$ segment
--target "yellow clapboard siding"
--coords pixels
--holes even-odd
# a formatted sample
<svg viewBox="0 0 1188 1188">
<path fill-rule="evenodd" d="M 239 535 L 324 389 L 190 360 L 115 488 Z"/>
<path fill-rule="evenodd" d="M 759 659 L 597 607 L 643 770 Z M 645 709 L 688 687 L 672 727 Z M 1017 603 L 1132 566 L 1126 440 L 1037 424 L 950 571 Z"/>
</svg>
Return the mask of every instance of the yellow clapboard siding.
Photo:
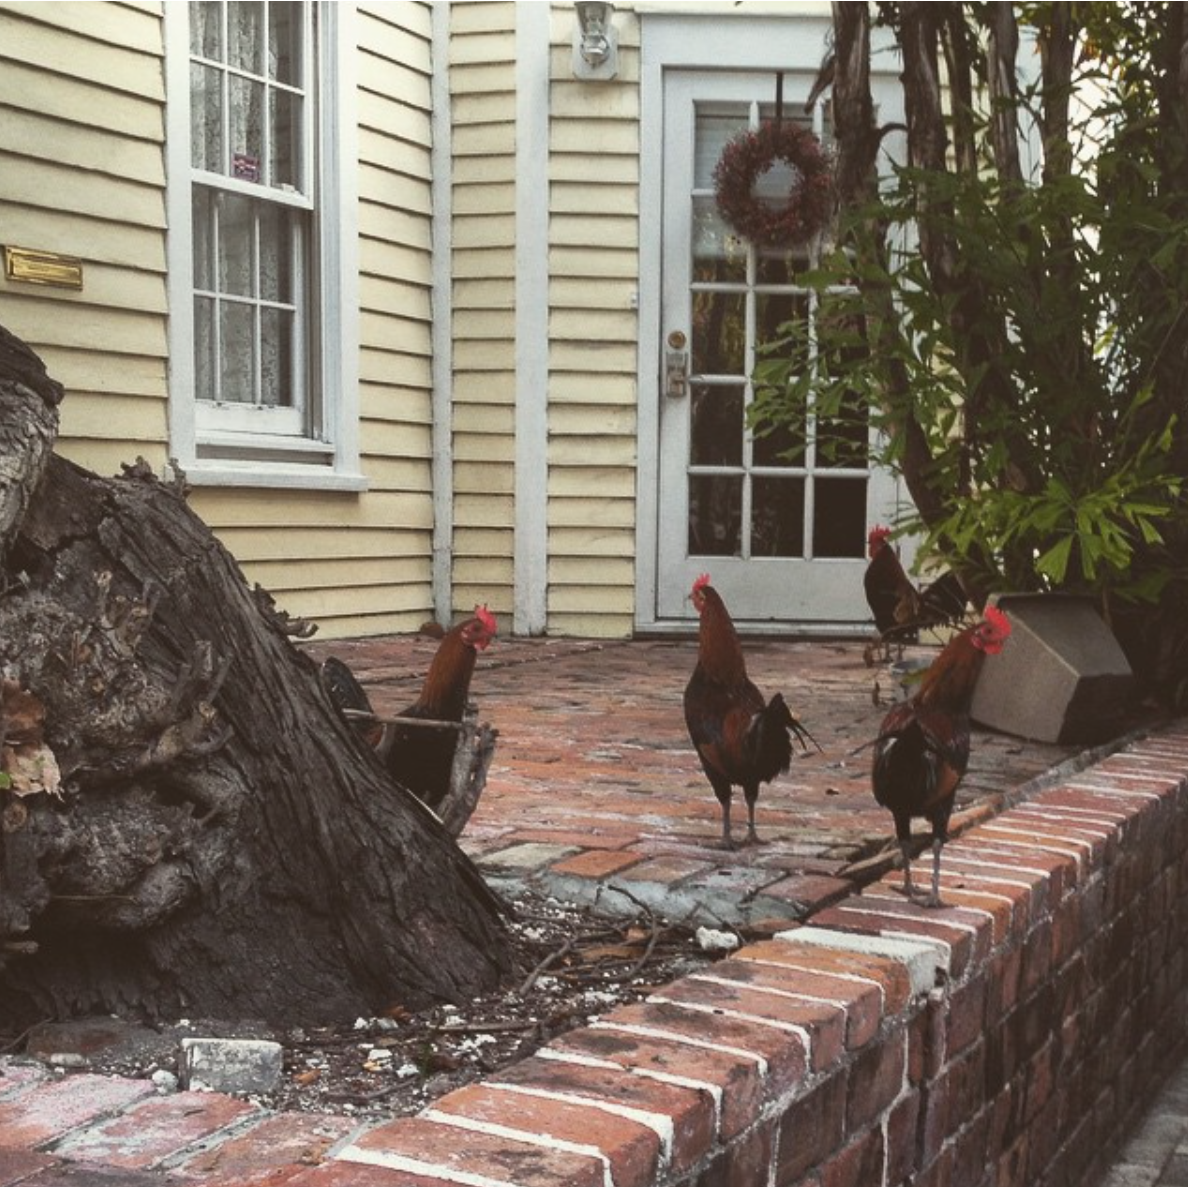
<svg viewBox="0 0 1188 1188">
<path fill-rule="evenodd" d="M 424 542 L 422 538 L 393 536 L 388 556 L 346 560 L 316 556 L 305 559 L 298 571 L 291 563 L 279 561 L 250 561 L 256 579 L 269 590 L 284 587 L 293 590 L 315 590 L 334 586 L 375 587 L 396 588 L 413 583 L 414 579 L 423 579 L 425 575 L 418 571 L 416 564 Z"/>
<path fill-rule="evenodd" d="M 393 220 L 393 212 L 377 204 L 366 202 L 360 204 L 360 271 L 397 277 L 407 282 L 428 285 L 431 281 L 431 257 L 428 248 L 416 243 L 396 241 L 389 233 L 398 225 Z M 418 216 L 427 225 L 428 220 L 423 216 Z"/>
<path fill-rule="evenodd" d="M 637 294 L 637 282 L 635 278 L 619 277 L 607 278 L 573 277 L 554 275 L 550 281 L 550 305 L 555 309 L 592 309 L 634 312 L 632 306 Z"/>
<path fill-rule="evenodd" d="M 578 436 L 602 437 L 611 436 L 634 441 L 636 429 L 636 413 L 633 407 L 570 404 L 552 406 L 550 413 L 550 430 L 552 435 L 558 438 Z"/>
<path fill-rule="evenodd" d="M 0 288 L 4 298 L 4 320 L 6 326 L 40 352 L 42 347 L 57 347 L 101 351 L 108 353 L 163 357 L 167 355 L 164 319 L 151 313 L 142 314 L 136 311 L 112 310 L 49 296 L 54 290 L 37 290 L 38 295 L 29 295 L 12 285 Z"/>
<path fill-rule="evenodd" d="M 582 467 L 553 467 L 550 471 L 548 481 L 548 492 L 550 499 L 582 498 L 596 491 L 600 497 L 624 499 L 633 499 L 635 494 L 635 473 L 632 465 L 626 464 L 622 466 Z"/>
<path fill-rule="evenodd" d="M 498 183 L 514 183 L 516 179 L 516 164 L 514 155 L 506 154 L 459 158 L 453 162 L 453 187 L 455 194 L 470 186 Z"/>
<path fill-rule="evenodd" d="M 454 483 L 456 492 L 498 495 L 511 495 L 514 491 L 514 468 L 506 463 L 506 459 L 493 458 L 488 461 L 482 458 L 473 460 L 459 460 L 454 467 Z"/>
<path fill-rule="evenodd" d="M 596 237 L 591 234 L 591 218 L 557 213 L 550 221 L 550 241 L 552 245 L 581 248 L 595 246 L 607 251 L 634 250 L 638 248 L 638 218 L 632 215 L 605 215 L 598 218 L 598 232 Z"/>
<path fill-rule="evenodd" d="M 431 348 L 430 329 L 427 324 L 363 309 L 360 318 L 360 330 L 363 340 L 369 343 L 382 344 L 384 349 L 408 355 L 429 355 Z"/>
<path fill-rule="evenodd" d="M 6 4 L 0 8 L 0 52 L 5 58 L 35 66 L 44 76 L 42 85 L 48 85 L 52 76 L 74 77 L 102 85 L 104 89 L 164 101 L 164 78 L 160 66 L 160 34 L 146 51 L 141 51 L 124 43 L 114 44 L 76 33 L 72 27 L 55 27 L 41 22 L 42 3 L 24 5 Z M 90 18 L 117 12 L 116 6 L 106 4 L 78 5 Z M 85 13 L 57 9 L 72 25 Z"/>
<path fill-rule="evenodd" d="M 6 244 L 52 251 L 81 258 L 86 263 L 96 261 L 164 273 L 164 236 L 160 228 L 144 228 L 129 224 L 86 219 L 74 214 L 11 204 L 0 198 L 0 219 Z"/>
<path fill-rule="evenodd" d="M 633 633 L 634 621 L 631 611 L 616 615 L 606 614 L 591 614 L 580 611 L 576 614 L 556 613 L 550 608 L 547 630 L 548 634 L 559 637 L 568 637 L 598 639 L 629 639 Z"/>
<path fill-rule="evenodd" d="M 212 522 L 201 497 L 209 488 L 193 491 L 189 500 L 192 507 L 216 532 L 237 559 L 253 562 L 301 563 L 307 557 L 331 558 L 344 564 L 354 558 L 364 561 L 388 557 L 397 537 L 405 534 L 392 529 L 355 530 L 347 533 L 340 529 L 322 527 L 297 529 L 290 533 L 275 530 L 249 530 L 223 526 Z M 429 532 L 424 530 L 421 538 L 424 542 L 423 555 L 428 556 Z"/>
<path fill-rule="evenodd" d="M 0 119 L 4 119 L 4 149 L 18 157 L 34 158 L 46 156 L 46 145 L 53 145 L 53 161 L 61 169 L 90 171 L 141 184 L 148 182 L 163 183 L 164 175 L 160 144 L 90 127 L 76 125 L 33 111 L 21 111 L 0 106 Z"/>
<path fill-rule="evenodd" d="M 638 194 L 635 186 L 585 183 L 554 183 L 550 188 L 550 211 L 557 215 L 577 216 L 589 226 L 596 225 L 601 229 L 603 218 L 610 216 L 631 219 L 638 218 Z"/>
<path fill-rule="evenodd" d="M 144 441 L 134 443 L 90 438 L 80 439 L 59 437 L 54 450 L 63 457 L 101 476 L 108 477 L 123 474 L 123 466 L 134 464 L 138 455 L 142 455 L 156 474 L 161 475 L 168 461 L 168 451 L 164 442 L 156 443 Z"/>
<path fill-rule="evenodd" d="M 515 454 L 515 442 L 512 434 L 498 435 L 491 433 L 458 430 L 455 451 L 456 470 L 465 463 L 475 464 L 465 473 L 474 474 L 477 467 L 484 465 L 491 466 L 500 465 L 510 470 Z M 481 485 L 476 488 L 479 492 L 490 489 Z M 510 487 L 505 484 L 500 485 L 510 491 Z"/>
<path fill-rule="evenodd" d="M 74 394 L 61 405 L 61 436 L 76 439 L 106 439 L 118 441 L 164 443 L 168 437 L 167 404 L 162 399 Z"/>
<path fill-rule="evenodd" d="M 638 186 L 640 174 L 640 164 L 637 155 L 626 153 L 620 154 L 606 153 L 590 154 L 586 152 L 554 152 L 550 159 L 550 175 L 554 184 L 585 184 L 597 186 Z"/>
<path fill-rule="evenodd" d="M 634 311 L 620 310 L 563 308 L 554 310 L 550 323 L 551 336 L 556 340 L 563 340 L 628 343 L 634 343 L 638 318 Z"/>
<path fill-rule="evenodd" d="M 427 3 L 407 3 L 393 4 L 388 0 L 379 3 L 359 3 L 361 20 L 360 41 L 395 61 L 408 60 L 414 55 L 427 56 L 432 29 L 431 5 Z"/>
<path fill-rule="evenodd" d="M 582 245 L 554 245 L 550 247 L 549 260 L 552 274 L 579 277 L 585 276 L 603 278 L 617 277 L 634 279 L 638 277 L 639 258 L 636 246 L 615 250 Z"/>
<path fill-rule="evenodd" d="M 595 524 L 602 528 L 634 528 L 634 511 L 633 500 L 601 498 L 590 495 L 586 497 L 552 501 L 550 505 L 550 524 L 559 528 L 586 527 Z"/>
<path fill-rule="evenodd" d="M 575 120 L 553 125 L 551 136 L 551 147 L 554 152 L 562 154 L 574 154 L 585 153 L 594 157 L 605 155 L 638 158 L 640 147 L 638 125 L 630 121 L 580 123 Z"/>
<path fill-rule="evenodd" d="M 548 581 L 553 587 L 568 586 L 572 587 L 589 586 L 607 587 L 630 586 L 634 580 L 634 563 L 631 557 L 601 556 L 594 557 L 582 556 L 566 556 L 550 560 L 548 568 Z"/>
<path fill-rule="evenodd" d="M 457 554 L 478 557 L 507 557 L 512 543 L 511 530 L 508 526 L 496 527 L 492 526 L 482 527 L 463 526 L 456 530 L 454 536 L 454 547 Z"/>
<path fill-rule="evenodd" d="M 363 339 L 360 360 L 360 375 L 362 381 L 374 384 L 382 384 L 395 381 L 406 387 L 428 389 L 431 384 L 430 362 L 427 356 L 420 354 L 402 354 L 388 350 L 390 344 Z"/>
<path fill-rule="evenodd" d="M 500 123 L 513 126 L 516 116 L 516 96 L 513 90 L 477 94 L 461 95 L 456 98 L 452 109 L 454 124 L 460 127 L 472 127 Z"/>
<path fill-rule="evenodd" d="M 371 587 L 347 584 L 319 589 L 294 589 L 281 585 L 270 590 L 281 607 L 294 617 L 310 618 L 320 623 L 325 618 L 372 613 L 377 615 L 399 613 L 426 607 L 428 597 L 425 584 L 410 584 L 398 586 Z"/>
<path fill-rule="evenodd" d="M 627 528 L 581 526 L 581 528 L 571 527 L 552 527 L 549 533 L 550 551 L 557 557 L 585 556 L 590 557 L 622 557 L 635 559 L 635 535 L 633 527 Z"/>
<path fill-rule="evenodd" d="M 458 3 L 451 6 L 451 28 L 456 36 L 460 36 L 506 30 L 514 28 L 516 17 L 515 5 L 509 0 L 484 0 L 479 3 Z"/>
<path fill-rule="evenodd" d="M 454 428 L 457 435 L 500 435 L 510 441 L 515 433 L 514 412 L 514 406 L 495 402 L 469 403 L 455 400 L 454 415 Z"/>
<path fill-rule="evenodd" d="M 408 163 L 411 171 L 414 164 L 419 175 L 422 166 L 427 165 L 429 148 L 431 143 L 431 125 L 427 114 L 415 111 L 386 96 L 367 91 L 360 93 L 360 126 L 382 134 L 418 150 Z"/>
<path fill-rule="evenodd" d="M 454 357 L 454 365 L 457 373 L 468 371 L 513 371 L 515 362 L 515 344 L 509 342 L 467 341 L 460 341 L 455 344 Z"/>
<path fill-rule="evenodd" d="M 403 62 L 375 55 L 369 48 L 359 52 L 357 81 L 362 91 L 370 95 L 378 95 L 386 100 L 395 101 L 415 111 L 428 113 L 431 109 L 431 83 L 427 72 L 411 67 Z M 366 99 L 361 96 L 361 106 L 366 105 Z"/>
<path fill-rule="evenodd" d="M 453 385 L 453 393 L 455 404 L 459 406 L 470 404 L 509 404 L 514 402 L 516 389 L 514 374 L 510 370 L 502 372 L 459 372 L 455 374 Z"/>
<path fill-rule="evenodd" d="M 510 527 L 514 522 L 514 507 L 510 497 L 494 497 L 466 494 L 459 494 L 455 500 L 455 542 L 457 551 L 461 551 L 465 538 L 461 528 L 479 528 Z M 511 539 L 508 540 L 508 555 L 510 556 Z"/>
<path fill-rule="evenodd" d="M 468 249 L 507 248 L 514 248 L 516 222 L 514 213 L 500 212 L 472 216 L 468 215 L 456 216 L 453 223 L 454 250 L 461 252 Z"/>
<path fill-rule="evenodd" d="M 366 196 L 367 202 L 409 214 L 415 214 L 428 219 L 432 208 L 431 191 L 427 179 L 364 164 L 359 171 L 361 193 Z M 403 164 L 405 154 L 401 154 Z"/>
<path fill-rule="evenodd" d="M 150 184 L 139 184 L 93 172 L 82 172 L 0 152 L 0 201 L 33 208 L 48 204 L 57 212 L 164 230 L 165 224 L 164 195 L 159 183 L 164 181 L 162 176 L 147 179 Z"/>
<path fill-rule="evenodd" d="M 14 112 L 36 112 L 49 119 L 68 121 L 79 126 L 113 132 L 130 139 L 160 144 L 164 138 L 164 110 L 161 96 L 143 97 L 113 91 L 101 82 L 92 83 L 50 73 L 36 65 L 11 60 L 0 41 L 0 104 Z M 16 118 L 5 112 L 4 119 Z"/>
<path fill-rule="evenodd" d="M 467 186 L 457 188 L 454 193 L 454 215 L 459 216 L 489 215 L 496 213 L 503 214 L 515 211 L 516 187 L 513 181 L 502 183 L 491 183 L 480 186 Z"/>
<path fill-rule="evenodd" d="M 429 616 L 429 606 L 428 602 L 419 609 L 385 615 L 369 616 L 345 615 L 332 617 L 326 616 L 318 619 L 319 629 L 316 640 L 325 641 L 353 639 L 414 633 Z"/>
<path fill-rule="evenodd" d="M 456 250 L 453 259 L 452 273 L 455 280 L 486 279 L 497 278 L 508 279 L 514 274 L 514 253 L 508 245 L 478 250 Z"/>
<path fill-rule="evenodd" d="M 630 616 L 634 609 L 634 594 L 630 587 L 600 585 L 590 583 L 575 585 L 555 585 L 550 587 L 550 616 L 566 614 L 595 617 L 614 616 Z"/>
<path fill-rule="evenodd" d="M 52 3 L 10 2 L 3 6 L 12 15 L 25 17 L 75 36 L 146 54 L 159 53 L 161 42 L 161 21 L 159 9 L 112 3 Z"/>
<path fill-rule="evenodd" d="M 575 342 L 571 340 L 559 340 L 552 354 L 553 367 L 556 371 L 583 372 L 594 374 L 618 372 L 625 375 L 635 373 L 635 364 L 633 344 L 621 341 L 601 342 Z"/>
<path fill-rule="evenodd" d="M 64 386 L 67 402 L 75 393 L 124 395 L 136 397 L 151 396 L 163 401 L 167 395 L 166 359 L 123 355 L 116 357 L 103 350 L 89 351 L 58 347 L 50 347 L 40 352 L 50 375 Z"/>
<path fill-rule="evenodd" d="M 369 274 L 360 277 L 360 307 L 374 313 L 407 319 L 429 325 L 432 315 L 429 292 L 427 288 L 410 284 L 400 279 Z"/>
<path fill-rule="evenodd" d="M 510 67 L 515 63 L 516 50 L 513 14 L 507 23 L 493 21 L 490 29 L 471 32 L 467 31 L 460 32 L 450 38 L 449 63 L 451 69 L 464 73 L 467 67 L 489 70 L 495 65 L 505 63 Z"/>
<path fill-rule="evenodd" d="M 514 123 L 489 123 L 477 125 L 461 125 L 454 128 L 452 134 L 452 150 L 457 157 L 464 158 L 468 156 L 486 156 L 502 154 L 514 154 L 516 146 L 516 131 Z"/>
<path fill-rule="evenodd" d="M 459 311 L 455 312 L 455 328 L 461 327 L 458 337 L 473 341 L 483 340 L 506 341 L 515 335 L 515 310 L 479 310 Z"/>
<path fill-rule="evenodd" d="M 569 403 L 596 405 L 620 405 L 636 407 L 636 380 L 633 373 L 588 374 L 583 372 L 571 372 L 555 371 L 550 380 L 550 401 L 552 405 L 559 406 Z"/>
<path fill-rule="evenodd" d="M 455 310 L 496 310 L 513 313 L 515 308 L 515 284 L 509 277 L 470 279 L 455 281 L 452 291 L 452 305 Z"/>
<path fill-rule="evenodd" d="M 204 519 L 221 529 L 248 528 L 284 536 L 286 530 L 309 531 L 320 529 L 372 531 L 394 527 L 432 529 L 432 506 L 422 494 L 397 492 L 368 492 L 362 495 L 319 492 L 284 489 L 274 490 L 252 490 L 202 487 L 196 490 L 194 498 L 201 498 Z"/>
<path fill-rule="evenodd" d="M 548 452 L 550 466 L 591 466 L 598 467 L 618 465 L 630 466 L 634 463 L 635 449 L 634 435 L 610 436 L 584 434 L 572 437 L 558 436 L 550 441 Z"/>
</svg>

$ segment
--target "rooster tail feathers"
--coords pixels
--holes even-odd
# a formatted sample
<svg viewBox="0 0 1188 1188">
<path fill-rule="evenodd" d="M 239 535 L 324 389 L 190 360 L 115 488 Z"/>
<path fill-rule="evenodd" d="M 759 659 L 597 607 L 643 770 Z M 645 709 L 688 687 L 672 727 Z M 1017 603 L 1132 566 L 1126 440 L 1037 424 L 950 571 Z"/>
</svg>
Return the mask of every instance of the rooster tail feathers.
<svg viewBox="0 0 1188 1188">
<path fill-rule="evenodd" d="M 792 737 L 796 738 L 807 752 L 806 738 L 815 743 L 799 721 L 789 710 L 781 694 L 777 693 L 753 719 L 747 735 L 751 759 L 761 781 L 770 781 L 777 773 L 788 771 L 792 758 Z"/>
</svg>

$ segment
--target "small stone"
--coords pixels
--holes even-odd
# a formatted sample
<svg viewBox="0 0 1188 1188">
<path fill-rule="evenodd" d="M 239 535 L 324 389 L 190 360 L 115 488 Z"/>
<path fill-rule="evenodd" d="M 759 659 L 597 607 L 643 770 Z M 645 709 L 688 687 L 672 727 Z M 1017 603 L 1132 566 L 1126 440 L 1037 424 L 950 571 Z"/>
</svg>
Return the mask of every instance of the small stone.
<svg viewBox="0 0 1188 1188">
<path fill-rule="evenodd" d="M 739 947 L 740 941 L 737 935 L 703 926 L 697 929 L 696 936 L 699 947 L 706 952 L 729 952 Z"/>
<path fill-rule="evenodd" d="M 68 1069 L 79 1069 L 88 1067 L 89 1062 L 85 1056 L 76 1052 L 56 1052 L 45 1056 L 46 1063 L 53 1067 Z"/>
<path fill-rule="evenodd" d="M 151 1075 L 151 1080 L 160 1094 L 169 1094 L 175 1092 L 178 1088 L 178 1077 L 170 1071 L 165 1069 L 158 1069 Z"/>
<path fill-rule="evenodd" d="M 283 1064 L 283 1050 L 281 1044 L 271 1041 L 206 1038 L 186 1038 L 181 1042 L 180 1079 L 183 1086 L 191 1090 L 246 1094 L 267 1093 L 275 1088 L 281 1076 Z"/>
</svg>

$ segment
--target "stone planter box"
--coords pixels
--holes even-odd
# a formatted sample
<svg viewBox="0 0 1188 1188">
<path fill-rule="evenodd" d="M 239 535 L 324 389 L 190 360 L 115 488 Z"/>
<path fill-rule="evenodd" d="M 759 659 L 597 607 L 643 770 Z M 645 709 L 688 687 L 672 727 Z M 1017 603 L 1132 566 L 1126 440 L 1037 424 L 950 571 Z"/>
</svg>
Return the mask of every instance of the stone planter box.
<svg viewBox="0 0 1188 1188">
<path fill-rule="evenodd" d="M 1093 744 L 1115 736 L 1135 685 L 1132 671 L 1121 648 L 1089 597 L 1058 594 L 1001 595 L 992 599 L 1010 618 L 1013 630 L 1001 654 L 986 658 L 970 710 L 974 720 L 988 727 L 1035 740 L 1064 744 Z"/>
</svg>

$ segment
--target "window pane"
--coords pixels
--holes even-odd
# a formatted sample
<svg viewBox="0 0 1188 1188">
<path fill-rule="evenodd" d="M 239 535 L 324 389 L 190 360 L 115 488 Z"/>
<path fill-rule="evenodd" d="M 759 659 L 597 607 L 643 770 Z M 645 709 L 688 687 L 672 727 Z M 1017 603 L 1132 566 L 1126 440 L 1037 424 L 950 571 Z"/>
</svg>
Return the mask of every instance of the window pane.
<svg viewBox="0 0 1188 1188">
<path fill-rule="evenodd" d="M 761 344 L 773 341 L 784 336 L 781 329 L 784 324 L 795 321 L 803 324 L 808 319 L 808 298 L 803 294 L 769 293 L 760 293 L 756 294 L 756 332 L 757 342 Z"/>
<path fill-rule="evenodd" d="M 753 481 L 752 531 L 752 555 L 789 558 L 802 556 L 804 552 L 804 482 L 803 478 L 756 477 Z"/>
<path fill-rule="evenodd" d="M 745 365 L 745 295 L 716 292 L 700 292 L 693 294 L 692 370 L 699 374 L 743 375 Z"/>
<path fill-rule="evenodd" d="M 747 129 L 747 112 L 746 105 L 739 104 L 709 112 L 699 106 L 696 115 L 696 140 L 693 184 L 696 189 L 713 189 L 713 174 L 724 147 L 734 136 Z"/>
<path fill-rule="evenodd" d="M 702 475 L 689 477 L 689 531 L 688 550 L 691 555 L 734 556 L 741 554 L 741 542 L 742 476 L 708 476 Z"/>
<path fill-rule="evenodd" d="M 220 308 L 220 341 L 222 356 L 220 362 L 221 399 L 230 402 L 253 402 L 254 366 L 252 345 L 253 331 L 253 307 L 224 301 Z"/>
<path fill-rule="evenodd" d="M 224 169 L 224 151 L 221 113 L 222 103 L 220 91 L 222 74 L 214 68 L 191 64 L 191 112 L 192 162 L 195 169 L 221 173 Z"/>
<path fill-rule="evenodd" d="M 193 190 L 192 217 L 192 226 L 194 250 L 194 288 L 210 291 L 214 290 L 214 202 L 212 192 L 204 186 L 195 186 Z"/>
<path fill-rule="evenodd" d="M 301 5 L 294 3 L 271 3 L 269 7 L 269 50 L 268 73 L 270 78 L 285 84 L 300 86 L 303 82 L 300 72 L 301 56 L 300 52 L 301 38 Z"/>
<path fill-rule="evenodd" d="M 191 51 L 192 55 L 214 60 L 222 60 L 221 12 L 223 7 L 220 3 L 200 0 L 190 5 L 190 31 Z"/>
<path fill-rule="evenodd" d="M 260 295 L 264 300 L 287 303 L 294 302 L 292 275 L 293 245 L 292 222 L 299 216 L 267 203 L 259 203 L 259 247 Z"/>
<path fill-rule="evenodd" d="M 289 186 L 295 189 L 301 188 L 296 166 L 300 158 L 300 115 L 302 108 L 301 96 L 273 89 L 269 93 L 269 114 L 271 125 L 271 151 L 268 184 L 276 187 Z"/>
<path fill-rule="evenodd" d="M 261 403 L 267 406 L 291 406 L 293 402 L 292 367 L 292 315 L 286 311 L 264 308 L 261 312 Z"/>
<path fill-rule="evenodd" d="M 814 556 L 829 558 L 861 558 L 865 555 L 866 495 L 866 479 L 832 478 L 817 478 L 814 488 L 815 499 L 813 520 Z"/>
<path fill-rule="evenodd" d="M 795 424 L 780 424 L 755 437 L 753 447 L 753 464 L 757 467 L 803 467 L 806 463 L 806 440 L 803 418 Z"/>
<path fill-rule="evenodd" d="M 717 212 L 713 197 L 695 197 L 692 204 L 693 234 L 692 238 L 693 278 L 697 282 L 727 281 L 737 283 L 745 282 L 747 257 L 745 243 L 731 233 Z"/>
<path fill-rule="evenodd" d="M 262 182 L 261 170 L 264 154 L 263 118 L 264 86 L 260 83 L 233 76 L 229 80 L 230 132 L 232 159 L 231 175 L 245 181 Z"/>
<path fill-rule="evenodd" d="M 218 279 L 220 292 L 240 296 L 253 296 L 255 288 L 253 281 L 253 204 L 251 200 L 237 194 L 225 193 L 219 199 Z"/>
<path fill-rule="evenodd" d="M 195 395 L 199 399 L 213 400 L 216 396 L 215 383 L 215 359 L 214 300 L 206 297 L 196 297 L 194 312 Z"/>
<path fill-rule="evenodd" d="M 726 465 L 737 466 L 742 465 L 744 390 L 741 386 L 694 384 L 692 388 L 690 461 L 694 465 Z"/>
<path fill-rule="evenodd" d="M 234 68 L 263 76 L 264 31 L 263 26 L 265 4 L 243 0 L 232 0 L 228 5 L 228 63 Z"/>
</svg>

